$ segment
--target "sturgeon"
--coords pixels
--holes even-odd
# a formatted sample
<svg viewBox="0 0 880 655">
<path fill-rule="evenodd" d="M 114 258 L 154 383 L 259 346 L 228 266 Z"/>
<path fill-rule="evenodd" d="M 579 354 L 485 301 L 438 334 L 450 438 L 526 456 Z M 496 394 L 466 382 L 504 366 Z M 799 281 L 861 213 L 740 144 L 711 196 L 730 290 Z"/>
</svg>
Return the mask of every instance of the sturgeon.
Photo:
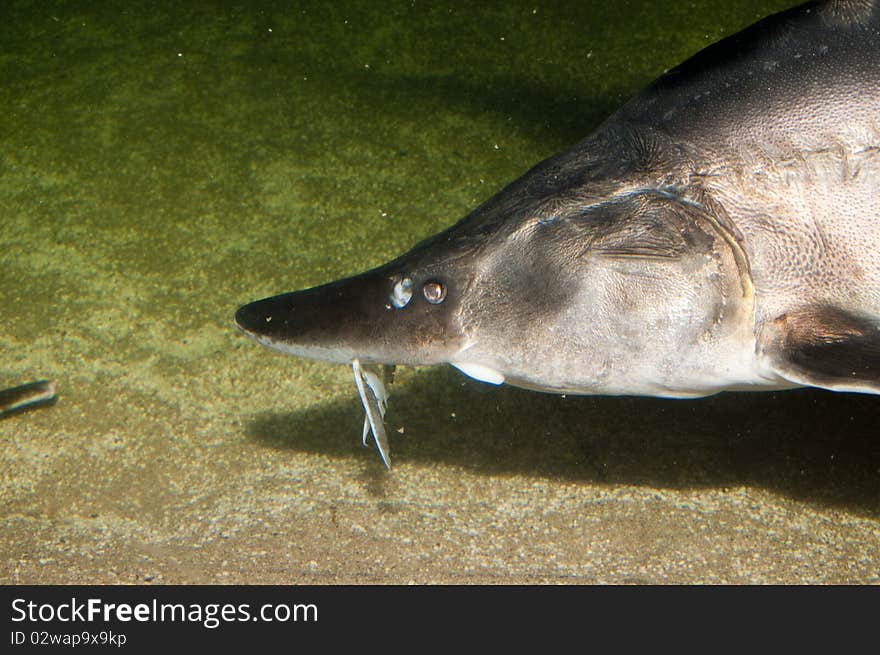
<svg viewBox="0 0 880 655">
<path fill-rule="evenodd" d="M 691 398 L 728 390 L 766 390 L 808 386 L 846 392 L 880 393 L 880 0 L 811 1 L 772 16 L 707 48 L 657 79 L 578 144 L 540 163 L 457 223 L 390 262 L 350 278 L 249 303 L 235 313 L 236 326 L 263 345 L 292 355 L 351 365 L 366 414 L 364 440 L 371 431 L 387 466 L 391 457 L 383 422 L 387 396 L 381 366 L 450 364 L 477 380 L 564 394 L 617 394 Z"/>
</svg>

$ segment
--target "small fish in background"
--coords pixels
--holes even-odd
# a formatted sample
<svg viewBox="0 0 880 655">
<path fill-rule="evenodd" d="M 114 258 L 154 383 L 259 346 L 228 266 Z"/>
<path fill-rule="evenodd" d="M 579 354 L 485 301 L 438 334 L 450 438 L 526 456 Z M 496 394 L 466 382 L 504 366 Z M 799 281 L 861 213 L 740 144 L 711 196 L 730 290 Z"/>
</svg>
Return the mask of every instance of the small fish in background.
<svg viewBox="0 0 880 655">
<path fill-rule="evenodd" d="M 54 403 L 57 399 L 55 383 L 47 380 L 39 380 L 3 390 L 0 390 L 0 419 L 8 416 Z"/>
<path fill-rule="evenodd" d="M 880 0 L 814 0 L 767 18 L 707 48 L 654 81 L 580 143 L 539 164 L 449 228 L 388 263 L 353 277 L 253 302 L 238 309 L 234 322 L 244 333 L 266 347 L 296 356 L 351 365 L 370 428 L 385 464 L 390 467 L 389 443 L 383 420 L 388 396 L 381 366 L 450 364 L 475 380 L 561 394 L 592 394 L 695 398 L 729 390 L 770 390 L 809 386 L 838 391 L 880 394 Z"/>
</svg>

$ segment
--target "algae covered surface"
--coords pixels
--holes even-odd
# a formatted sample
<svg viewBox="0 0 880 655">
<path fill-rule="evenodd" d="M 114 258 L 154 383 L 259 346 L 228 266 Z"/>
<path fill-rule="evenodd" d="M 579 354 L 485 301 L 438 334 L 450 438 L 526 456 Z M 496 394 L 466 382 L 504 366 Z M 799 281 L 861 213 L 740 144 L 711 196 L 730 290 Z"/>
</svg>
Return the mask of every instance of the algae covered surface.
<svg viewBox="0 0 880 655">
<path fill-rule="evenodd" d="M 362 415 L 349 368 L 271 354 L 236 333 L 231 316 L 240 304 L 268 295 L 307 287 L 378 265 L 456 220 L 537 162 L 583 137 L 650 80 L 706 45 L 792 3 L 771 1 L 490 3 L 378 2 L 6 2 L 0 8 L 0 388 L 43 377 L 57 381 L 57 404 L 0 420 L 0 583 L 880 582 L 880 448 L 875 397 L 811 391 L 722 395 L 699 401 L 560 397 L 481 385 L 446 368 L 398 370 L 387 418 L 396 468 L 387 473 L 374 449 L 360 448 Z"/>
</svg>

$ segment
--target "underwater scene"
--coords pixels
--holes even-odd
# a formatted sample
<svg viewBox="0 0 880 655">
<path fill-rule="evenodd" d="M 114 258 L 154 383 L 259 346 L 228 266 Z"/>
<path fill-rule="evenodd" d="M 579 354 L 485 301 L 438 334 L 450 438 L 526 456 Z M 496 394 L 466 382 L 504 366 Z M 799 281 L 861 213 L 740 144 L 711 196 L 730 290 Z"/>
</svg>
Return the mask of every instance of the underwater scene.
<svg viewBox="0 0 880 655">
<path fill-rule="evenodd" d="M 47 381 L 7 395 L 0 421 L 0 583 L 328 583 L 880 583 L 880 449 L 877 396 L 806 389 L 758 393 L 730 392 L 693 400 L 548 394 L 479 382 L 448 366 L 396 367 L 384 419 L 394 464 L 389 471 L 364 431 L 364 412 L 350 366 L 303 359 L 262 348 L 236 329 L 233 314 L 250 301 L 325 283 L 381 265 L 457 221 L 537 163 L 584 138 L 657 76 L 712 43 L 796 2 L 782 0 L 493 2 L 366 1 L 292 2 L 34 2 L 3 0 L 0 23 L 0 390 Z"/>
</svg>

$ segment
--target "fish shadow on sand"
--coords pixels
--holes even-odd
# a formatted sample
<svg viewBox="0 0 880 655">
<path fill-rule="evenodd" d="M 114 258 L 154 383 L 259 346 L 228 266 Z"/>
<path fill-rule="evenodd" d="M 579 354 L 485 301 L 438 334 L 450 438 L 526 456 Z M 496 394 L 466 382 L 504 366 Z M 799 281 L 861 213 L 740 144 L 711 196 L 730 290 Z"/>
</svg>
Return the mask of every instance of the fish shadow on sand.
<svg viewBox="0 0 880 655">
<path fill-rule="evenodd" d="M 745 485 L 763 488 L 815 504 L 846 509 L 865 516 L 880 517 L 880 442 L 876 435 L 877 397 L 808 389 L 769 393 L 725 393 L 703 399 L 686 401 L 630 397 L 564 397 L 486 385 L 466 379 L 449 369 L 424 369 L 400 385 L 393 386 L 386 421 L 391 443 L 393 465 L 442 463 L 489 475 L 521 474 L 600 484 L 633 484 L 648 487 L 680 489 L 720 489 Z M 384 468 L 372 442 L 365 451 L 359 445 L 363 415 L 354 389 L 350 398 L 317 403 L 303 411 L 259 415 L 247 428 L 249 436 L 266 447 L 318 453 L 333 457 L 360 457 L 369 462 L 368 479 L 385 475 Z"/>
</svg>

